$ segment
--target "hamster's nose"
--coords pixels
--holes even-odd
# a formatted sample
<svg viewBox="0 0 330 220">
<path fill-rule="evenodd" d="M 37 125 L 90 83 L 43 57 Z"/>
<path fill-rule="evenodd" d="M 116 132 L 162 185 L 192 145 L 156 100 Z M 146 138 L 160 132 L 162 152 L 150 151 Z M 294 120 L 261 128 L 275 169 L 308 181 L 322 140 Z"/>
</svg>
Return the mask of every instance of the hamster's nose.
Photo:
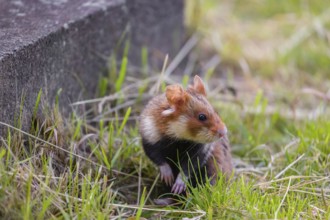
<svg viewBox="0 0 330 220">
<path fill-rule="evenodd" d="M 222 137 L 226 135 L 227 134 L 227 130 L 226 126 L 222 126 L 224 127 L 220 129 L 217 130 L 219 131 L 217 131 L 220 137 Z"/>
</svg>

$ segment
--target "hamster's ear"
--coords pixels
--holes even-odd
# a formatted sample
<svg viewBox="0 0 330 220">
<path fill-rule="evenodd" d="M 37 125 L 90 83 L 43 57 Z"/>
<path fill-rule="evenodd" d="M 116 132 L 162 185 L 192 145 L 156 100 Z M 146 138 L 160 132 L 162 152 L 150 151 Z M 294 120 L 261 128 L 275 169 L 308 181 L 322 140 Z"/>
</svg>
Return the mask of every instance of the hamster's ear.
<svg viewBox="0 0 330 220">
<path fill-rule="evenodd" d="M 186 93 L 181 85 L 170 85 L 166 87 L 166 97 L 170 105 L 175 107 L 176 108 L 177 108 L 183 105 L 187 102 L 188 98 L 188 94 Z"/>
<path fill-rule="evenodd" d="M 197 75 L 195 75 L 193 85 L 189 88 L 191 88 L 197 92 L 198 93 L 204 96 L 206 96 L 206 92 L 204 84 L 201 78 Z"/>
</svg>

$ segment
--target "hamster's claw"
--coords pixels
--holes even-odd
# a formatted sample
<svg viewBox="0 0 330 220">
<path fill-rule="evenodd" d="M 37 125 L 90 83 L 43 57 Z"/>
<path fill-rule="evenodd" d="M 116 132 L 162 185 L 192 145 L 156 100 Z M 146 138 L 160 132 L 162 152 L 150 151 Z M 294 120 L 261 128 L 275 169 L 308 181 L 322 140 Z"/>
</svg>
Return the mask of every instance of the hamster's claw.
<svg viewBox="0 0 330 220">
<path fill-rule="evenodd" d="M 162 165 L 159 167 L 160 171 L 161 180 L 165 182 L 166 185 L 171 186 L 174 180 L 174 178 L 171 167 L 166 163 L 167 164 Z"/>
<path fill-rule="evenodd" d="M 182 178 L 181 174 L 180 173 L 177 177 L 175 182 L 173 186 L 172 187 L 171 192 L 175 194 L 180 194 L 186 190 L 186 185 Z"/>
</svg>

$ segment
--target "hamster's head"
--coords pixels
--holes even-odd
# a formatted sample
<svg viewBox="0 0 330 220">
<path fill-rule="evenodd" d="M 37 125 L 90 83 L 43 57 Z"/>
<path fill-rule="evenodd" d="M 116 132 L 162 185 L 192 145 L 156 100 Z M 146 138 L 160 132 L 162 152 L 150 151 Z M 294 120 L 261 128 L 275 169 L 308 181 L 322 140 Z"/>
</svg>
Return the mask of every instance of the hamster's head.
<svg viewBox="0 0 330 220">
<path fill-rule="evenodd" d="M 195 75 L 193 85 L 190 85 L 187 90 L 184 90 L 181 85 L 169 85 L 166 89 L 166 97 L 169 104 L 169 107 L 162 112 L 163 117 L 166 117 L 167 121 L 166 133 L 170 136 L 179 139 L 185 139 L 200 143 L 207 143 L 216 141 L 226 135 L 227 129 L 225 125 L 217 113 L 206 98 L 206 91 L 201 78 Z"/>
</svg>

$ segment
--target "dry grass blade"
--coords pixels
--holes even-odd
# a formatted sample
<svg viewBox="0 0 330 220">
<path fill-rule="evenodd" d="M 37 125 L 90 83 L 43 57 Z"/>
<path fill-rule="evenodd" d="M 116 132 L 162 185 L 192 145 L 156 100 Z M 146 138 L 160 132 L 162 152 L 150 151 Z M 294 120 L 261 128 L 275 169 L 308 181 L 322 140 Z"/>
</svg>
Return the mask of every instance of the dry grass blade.
<svg viewBox="0 0 330 220">
<path fill-rule="evenodd" d="M 300 156 L 294 161 L 290 164 L 284 169 L 273 178 L 276 179 L 277 179 L 281 176 L 289 169 L 301 159 L 306 155 L 304 154 L 303 154 Z"/>
<path fill-rule="evenodd" d="M 197 44 L 199 40 L 199 38 L 197 34 L 196 34 L 192 36 L 186 43 L 175 57 L 168 67 L 164 73 L 164 76 L 167 77 L 175 70 L 182 61 L 188 54 Z"/>
<path fill-rule="evenodd" d="M 98 167 L 101 167 L 105 169 L 109 169 L 102 165 L 97 163 L 82 156 L 74 153 L 68 150 L 67 150 L 60 146 L 58 146 L 42 139 L 33 135 L 30 134 L 22 130 L 8 124 L 3 122 L 0 122 L 0 125 L 3 125 L 7 127 L 23 134 L 29 137 L 46 144 L 57 149 L 66 153 L 70 155 L 72 155 L 78 158 L 88 162 Z"/>
<path fill-rule="evenodd" d="M 162 70 L 158 79 L 154 86 L 150 89 L 150 94 L 159 94 L 161 87 L 162 82 L 163 84 L 164 78 L 164 74 L 168 61 L 168 54 L 167 54 L 164 61 L 163 65 Z"/>
<path fill-rule="evenodd" d="M 308 26 L 299 27 L 299 30 L 294 33 L 289 39 L 289 40 L 282 45 L 279 49 L 279 51 L 282 55 L 287 53 L 291 50 L 296 47 L 303 42 L 309 37 L 312 35 L 316 28 L 317 31 L 317 26 L 319 26 L 319 23 L 328 23 L 330 20 L 330 9 L 324 11 L 321 15 L 313 19 L 310 25 Z"/>
<path fill-rule="evenodd" d="M 204 216 L 206 215 L 205 211 L 201 210 L 192 211 L 182 210 L 170 209 L 166 209 L 152 208 L 144 207 L 141 209 L 147 211 L 162 212 L 173 213 L 190 214 L 198 214 Z M 135 205 L 131 205 L 117 204 L 113 203 L 109 205 L 111 205 L 117 207 L 132 209 L 139 209 L 140 207 Z"/>
<path fill-rule="evenodd" d="M 310 94 L 316 97 L 324 100 L 330 102 L 330 95 L 327 94 L 317 90 L 313 88 L 305 88 L 301 90 L 301 93 L 306 94 Z"/>
<path fill-rule="evenodd" d="M 280 212 L 280 208 L 281 208 L 288 193 L 290 188 L 291 182 L 291 178 L 289 178 L 289 182 L 287 187 L 286 190 L 286 191 L 283 197 L 279 206 L 275 212 L 275 216 L 274 219 L 279 219 L 277 218 L 278 214 L 279 210 Z"/>
<path fill-rule="evenodd" d="M 280 179 L 274 179 L 270 181 L 262 182 L 255 184 L 255 186 L 271 185 L 269 184 L 273 183 L 276 183 L 286 181 L 290 179 L 294 180 L 295 179 L 319 179 L 315 181 L 323 181 L 329 179 L 329 177 L 317 176 L 287 176 L 289 177 L 285 177 Z"/>
</svg>

